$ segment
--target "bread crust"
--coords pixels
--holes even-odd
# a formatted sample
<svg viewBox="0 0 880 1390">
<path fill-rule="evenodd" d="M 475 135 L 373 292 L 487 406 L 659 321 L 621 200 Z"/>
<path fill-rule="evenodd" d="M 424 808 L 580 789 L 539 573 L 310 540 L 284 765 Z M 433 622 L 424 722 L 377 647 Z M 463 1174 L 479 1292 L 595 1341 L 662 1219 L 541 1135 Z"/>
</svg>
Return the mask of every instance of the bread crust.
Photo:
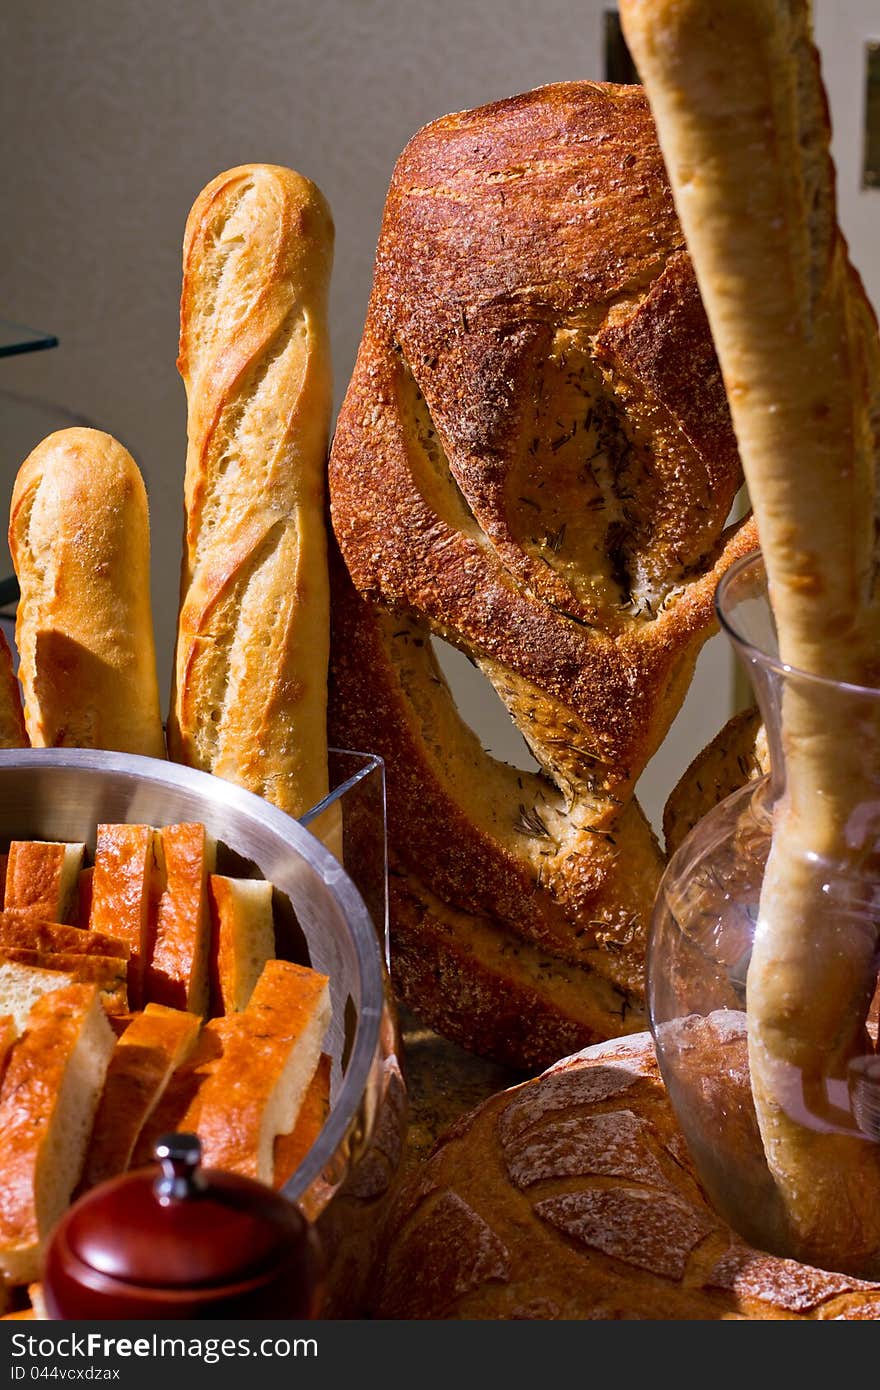
<svg viewBox="0 0 880 1390">
<path fill-rule="evenodd" d="M 13 491 L 9 532 L 10 549 L 21 592 L 15 623 L 28 735 L 33 746 L 91 747 L 165 757 L 165 746 L 158 692 L 150 595 L 150 553 L 147 497 L 141 476 L 130 454 L 111 436 L 93 429 L 74 428 L 51 434 L 38 445 L 19 470 Z"/>
<path fill-rule="evenodd" d="M 381 1319 L 807 1319 L 876 1319 L 880 1314 L 880 1286 L 764 1254 L 742 1242 L 715 1212 L 701 1186 L 663 1086 L 649 1034 L 637 1034 L 565 1058 L 540 1077 L 498 1094 L 456 1122 L 441 1138 L 431 1158 L 408 1177 L 389 1220 L 386 1252 L 375 1277 L 371 1315 Z M 704 1029 L 697 1070 L 704 1079 L 732 1075 L 750 1109 L 743 1023 L 738 1029 Z M 723 1105 L 716 1115 L 720 1130 L 727 1122 Z"/>
<path fill-rule="evenodd" d="M 331 518 L 358 601 L 333 569 L 333 672 L 330 720 L 333 742 L 378 750 L 386 760 L 392 872 L 401 876 L 392 894 L 392 970 L 413 1010 L 461 1042 L 515 1066 L 546 1064 L 565 1049 L 642 1023 L 644 938 L 663 857 L 631 793 L 680 706 L 701 644 L 713 627 L 712 595 L 725 566 L 755 546 L 753 527 L 723 528 L 741 474 L 723 387 L 643 95 L 638 89 L 571 82 L 435 121 L 415 136 L 399 159 L 388 194 L 364 336 L 330 450 Z M 429 645 L 432 633 L 462 648 L 494 685 L 543 770 L 537 778 L 492 761 L 459 718 Z M 492 1029 L 493 1010 L 506 989 L 509 1001 L 541 998 L 542 1026 L 530 1046 L 526 1027 Z M 555 1034 L 547 959 L 583 980 L 582 1008 L 559 1001 Z M 500 960 L 505 938 L 519 958 L 519 980 Z"/>
<path fill-rule="evenodd" d="M 333 224 L 327 204 L 316 187 L 296 172 L 271 165 L 247 165 L 222 173 L 204 189 L 190 211 L 185 234 L 178 365 L 188 394 L 188 445 L 185 488 L 186 528 L 169 741 L 172 757 L 244 785 L 295 816 L 317 803 L 327 792 L 326 693 L 329 630 L 324 511 L 324 482 L 332 391 L 326 302 L 333 250 Z"/>
</svg>

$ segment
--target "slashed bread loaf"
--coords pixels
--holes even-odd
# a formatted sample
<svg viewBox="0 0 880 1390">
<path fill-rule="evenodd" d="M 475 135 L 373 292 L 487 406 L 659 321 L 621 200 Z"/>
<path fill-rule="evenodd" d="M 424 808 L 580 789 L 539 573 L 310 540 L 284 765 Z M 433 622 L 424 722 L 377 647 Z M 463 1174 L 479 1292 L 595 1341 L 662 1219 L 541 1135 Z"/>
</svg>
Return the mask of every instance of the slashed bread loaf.
<svg viewBox="0 0 880 1390">
<path fill-rule="evenodd" d="M 327 792 L 326 687 L 329 636 L 324 484 L 332 392 L 326 302 L 333 250 L 333 223 L 319 189 L 296 172 L 276 166 L 248 165 L 221 174 L 202 191 L 192 209 L 185 230 L 179 366 L 188 394 L 188 444 L 185 488 L 186 524 L 176 659 L 169 727 L 171 757 L 242 784 L 295 816 L 318 802 Z"/>
<path fill-rule="evenodd" d="M 495 1096 L 451 1126 L 430 1159 L 409 1177 L 390 1219 L 388 1249 L 375 1285 L 374 1315 L 379 1318 L 556 1319 L 875 1319 L 880 1317 L 880 1286 L 763 1254 L 736 1237 L 706 1198 L 666 1095 L 648 1033 L 609 1042 L 562 1061 L 538 1078 Z M 747 1099 L 747 1071 L 743 1073 L 744 1030 L 720 1027 L 703 1033 L 698 1071 L 704 1083 L 728 1067 Z M 750 1131 L 740 1127 L 744 1162 L 759 1142 L 752 1110 Z M 738 1113 L 728 1119 L 722 1107 L 718 1124 L 739 1125 Z"/>
</svg>

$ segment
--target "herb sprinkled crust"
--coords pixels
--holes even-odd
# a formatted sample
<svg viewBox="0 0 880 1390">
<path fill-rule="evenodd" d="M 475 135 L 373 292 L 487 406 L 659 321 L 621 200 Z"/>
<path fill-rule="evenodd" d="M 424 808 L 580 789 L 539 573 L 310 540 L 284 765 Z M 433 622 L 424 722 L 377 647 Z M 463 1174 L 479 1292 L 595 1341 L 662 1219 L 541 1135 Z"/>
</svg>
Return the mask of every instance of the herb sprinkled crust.
<svg viewBox="0 0 880 1390">
<path fill-rule="evenodd" d="M 553 86 L 434 122 L 414 137 L 400 158 L 389 190 L 364 338 L 336 430 L 330 465 L 332 525 L 363 609 L 337 581 L 334 739 L 377 749 L 388 761 L 393 866 L 420 902 L 419 922 L 434 921 L 439 955 L 476 950 L 486 971 L 512 987 L 494 952 L 503 942 L 581 971 L 583 995 L 599 991 L 568 1048 L 641 1024 L 644 931 L 663 859 L 631 792 L 681 704 L 701 644 L 711 629 L 713 589 L 725 566 L 756 543 L 750 524 L 727 533 L 723 526 L 741 477 L 723 386 L 641 90 L 580 82 Z M 543 770 L 532 777 L 491 761 L 458 718 L 429 646 L 432 632 L 463 649 L 491 680 Z M 434 1020 L 456 1010 L 448 999 L 403 967 L 397 982 L 414 1009 Z M 454 1031 L 469 1046 L 487 1046 L 477 987 Z M 492 1052 L 517 1065 L 558 1057 L 563 1033 L 528 1059 L 503 1038 Z M 398 912 L 394 925 L 403 959 L 415 959 L 412 912 Z"/>
</svg>

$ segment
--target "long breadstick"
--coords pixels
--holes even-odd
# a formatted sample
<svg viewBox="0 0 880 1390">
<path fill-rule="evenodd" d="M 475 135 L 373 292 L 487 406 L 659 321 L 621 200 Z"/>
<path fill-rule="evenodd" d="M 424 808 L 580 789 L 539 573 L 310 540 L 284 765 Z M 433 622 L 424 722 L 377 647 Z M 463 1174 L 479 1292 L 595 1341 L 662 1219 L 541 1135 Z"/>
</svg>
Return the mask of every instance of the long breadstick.
<svg viewBox="0 0 880 1390">
<path fill-rule="evenodd" d="M 327 791 L 326 695 L 329 636 L 329 609 L 323 493 L 331 401 L 327 305 L 333 238 L 331 215 L 320 192 L 297 172 L 273 166 L 249 165 L 219 175 L 196 199 L 185 231 L 179 367 L 187 389 L 189 442 L 186 470 L 186 537 L 169 742 L 172 757 L 242 784 L 296 816 L 317 802 Z"/>
<path fill-rule="evenodd" d="M 765 558 L 782 659 L 790 665 L 838 681 L 873 684 L 879 671 L 874 539 L 880 408 L 880 351 L 877 328 L 837 226 L 826 104 L 805 0 L 622 0 L 623 27 L 652 106 L 677 205 L 716 343 Z M 747 987 L 750 1070 L 766 1158 L 785 1202 L 795 1252 L 811 1262 L 866 1274 L 880 1268 L 880 1152 L 834 1102 L 845 1091 L 848 1063 L 865 1048 L 864 1021 L 875 981 L 877 932 L 858 897 L 865 843 L 852 844 L 846 828 L 855 806 L 872 800 L 880 752 L 879 699 L 855 698 L 848 708 L 828 685 L 791 679 L 781 712 L 787 788 L 776 812 Z M 852 913 L 837 915 L 824 884 L 849 881 Z"/>
<path fill-rule="evenodd" d="M 111 436 L 92 429 L 74 428 L 51 434 L 38 445 L 19 470 L 13 492 L 8 539 L 21 592 L 15 625 L 27 729 L 32 745 L 97 748 L 165 757 L 165 747 L 158 692 L 150 593 L 150 549 L 147 499 L 141 475 L 129 453 Z"/>
</svg>

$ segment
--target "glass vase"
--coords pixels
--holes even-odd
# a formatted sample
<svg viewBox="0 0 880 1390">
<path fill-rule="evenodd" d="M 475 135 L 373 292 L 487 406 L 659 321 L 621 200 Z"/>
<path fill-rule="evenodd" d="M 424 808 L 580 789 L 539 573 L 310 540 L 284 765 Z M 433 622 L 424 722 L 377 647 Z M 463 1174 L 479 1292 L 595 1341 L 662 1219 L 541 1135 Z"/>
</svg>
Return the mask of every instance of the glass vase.
<svg viewBox="0 0 880 1390">
<path fill-rule="evenodd" d="M 670 860 L 659 888 L 649 937 L 648 994 L 650 1024 L 668 1094 L 706 1189 L 717 1210 L 750 1244 L 775 1254 L 874 1279 L 880 1272 L 880 1059 L 875 1053 L 880 877 L 880 691 L 807 675 L 781 663 L 760 552 L 733 565 L 718 588 L 716 604 L 721 624 L 748 672 L 767 731 L 771 773 L 740 788 L 700 820 Z M 829 757 L 812 756 L 808 778 L 792 757 L 792 734 L 806 709 L 817 742 L 828 741 Z M 779 950 L 779 885 L 785 890 L 785 949 Z"/>
</svg>

